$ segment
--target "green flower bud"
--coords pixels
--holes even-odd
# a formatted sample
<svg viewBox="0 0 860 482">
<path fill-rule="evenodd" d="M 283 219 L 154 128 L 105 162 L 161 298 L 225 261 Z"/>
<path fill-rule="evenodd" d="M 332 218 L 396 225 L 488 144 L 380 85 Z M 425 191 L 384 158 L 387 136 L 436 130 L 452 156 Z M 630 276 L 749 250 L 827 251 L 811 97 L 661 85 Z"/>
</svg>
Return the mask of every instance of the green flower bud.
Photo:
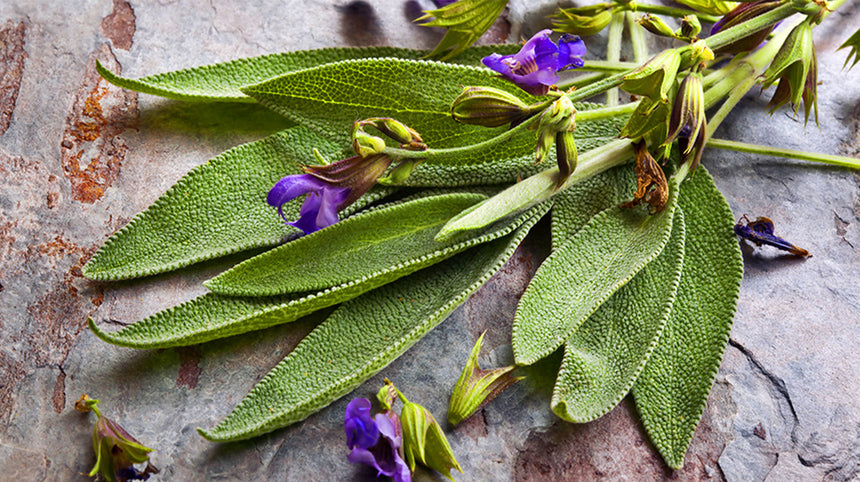
<svg viewBox="0 0 860 482">
<path fill-rule="evenodd" d="M 395 166 L 386 177 L 379 179 L 379 184 L 390 185 L 402 185 L 408 178 L 417 165 L 421 162 L 421 160 L 415 159 L 405 159 Z"/>
<path fill-rule="evenodd" d="M 449 403 L 448 420 L 453 426 L 458 424 L 476 412 L 505 390 L 521 379 L 509 375 L 515 368 L 511 366 L 492 370 L 483 370 L 479 367 L 477 359 L 481 349 L 484 333 L 478 339 L 473 348 L 461 374 L 453 390 Z"/>
<path fill-rule="evenodd" d="M 567 180 L 576 168 L 577 162 L 577 151 L 574 137 L 572 132 L 558 132 L 555 139 L 556 147 L 557 162 L 559 171 L 559 177 L 557 182 L 556 189 L 560 188 Z"/>
<path fill-rule="evenodd" d="M 456 121 L 464 124 L 494 127 L 519 123 L 531 114 L 529 107 L 517 97 L 505 91 L 489 87 L 466 87 L 463 91 L 452 103 L 451 114 Z"/>
<path fill-rule="evenodd" d="M 681 61 L 681 57 L 677 49 L 670 49 L 662 52 L 657 55 L 635 71 L 625 76 L 620 88 L 629 93 L 644 96 L 654 101 L 668 102 L 668 93 L 674 86 L 675 80 Z"/>
<path fill-rule="evenodd" d="M 354 152 L 361 157 L 368 157 L 377 154 L 381 154 L 384 150 L 386 146 L 385 141 L 378 137 L 369 135 L 364 132 L 356 129 L 353 133 L 353 137 L 352 144 Z"/>
<path fill-rule="evenodd" d="M 385 383 L 381 389 L 377 392 L 377 399 L 380 403 L 384 411 L 385 410 L 392 410 L 393 405 L 397 398 L 397 393 L 395 387 L 386 378 Z"/>
<path fill-rule="evenodd" d="M 817 124 L 817 63 L 812 34 L 812 27 L 807 21 L 796 27 L 789 35 L 769 67 L 764 74 L 763 88 L 767 88 L 778 81 L 777 90 L 768 106 L 772 113 L 787 102 L 791 102 L 795 112 L 803 100 L 805 113 L 805 120 L 808 121 L 809 114 L 814 105 Z"/>
<path fill-rule="evenodd" d="M 401 397 L 404 404 L 401 413 L 401 421 L 403 433 L 403 442 L 404 456 L 410 468 L 414 473 L 415 463 L 418 462 L 437 471 L 452 480 L 450 474 L 451 469 L 462 471 L 442 430 L 435 418 L 423 407 L 417 404 L 406 401 Z"/>
<path fill-rule="evenodd" d="M 676 36 L 683 39 L 692 39 L 696 38 L 702 29 L 699 19 L 694 15 L 688 15 L 681 18 L 681 26 L 676 32 Z"/>
<path fill-rule="evenodd" d="M 704 40 L 698 40 L 691 45 L 691 58 L 694 62 L 699 64 L 714 60 L 715 56 L 713 51 L 708 47 Z"/>
<path fill-rule="evenodd" d="M 737 2 L 722 0 L 678 0 L 678 2 L 683 4 L 698 11 L 714 15 L 724 15 L 729 12 L 739 4 Z"/>
<path fill-rule="evenodd" d="M 691 162 L 690 172 L 693 172 L 697 166 L 702 155 L 707 137 L 706 115 L 702 79 L 700 73 L 691 73 L 685 77 L 680 86 L 673 107 L 670 119 L 668 136 L 663 145 L 667 146 L 678 139 L 682 162 Z"/>
<path fill-rule="evenodd" d="M 544 112 L 541 116 L 538 125 L 538 141 L 536 151 L 536 162 L 539 163 L 544 161 L 550 150 L 555 140 L 555 135 L 560 132 L 572 132 L 575 128 L 576 124 L 575 119 L 576 110 L 570 99 L 565 95 L 560 95 Z"/>
<path fill-rule="evenodd" d="M 647 98 L 643 98 L 638 105 L 619 134 L 619 137 L 623 137 L 635 139 L 651 134 L 652 138 L 659 139 L 655 142 L 660 142 L 667 137 L 670 108 L 669 103 L 655 102 Z"/>
<path fill-rule="evenodd" d="M 374 127 L 383 134 L 397 142 L 403 148 L 415 150 L 425 150 L 426 146 L 417 131 L 394 119 L 374 117 L 354 122 L 353 128 L 353 139 L 365 133 L 364 128 L 368 126 Z"/>
<path fill-rule="evenodd" d="M 585 36 L 596 34 L 605 28 L 611 20 L 612 16 L 612 12 L 601 4 L 596 6 L 579 8 L 561 9 L 552 17 L 553 29 L 558 32 L 567 33 Z"/>
<path fill-rule="evenodd" d="M 666 37 L 675 38 L 675 32 L 660 18 L 650 14 L 645 14 L 644 16 L 637 20 L 637 22 L 650 32 L 656 35 Z"/>
</svg>

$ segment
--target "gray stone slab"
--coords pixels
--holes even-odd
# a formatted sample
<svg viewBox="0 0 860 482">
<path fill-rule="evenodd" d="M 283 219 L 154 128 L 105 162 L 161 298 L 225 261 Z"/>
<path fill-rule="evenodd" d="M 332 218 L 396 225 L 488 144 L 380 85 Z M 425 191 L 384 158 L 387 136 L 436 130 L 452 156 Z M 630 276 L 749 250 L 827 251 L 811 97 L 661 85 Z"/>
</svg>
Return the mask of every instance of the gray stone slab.
<svg viewBox="0 0 860 482">
<path fill-rule="evenodd" d="M 0 86 L 16 95 L 0 97 L 0 417 L 0 480 L 77 480 L 94 462 L 90 441 L 92 418 L 73 411 L 73 403 L 83 392 L 102 400 L 102 409 L 155 451 L 152 460 L 162 471 L 154 480 L 321 480 L 372 479 L 373 473 L 347 463 L 341 423 L 348 396 L 299 424 L 243 443 L 210 444 L 194 428 L 213 426 L 316 324 L 314 319 L 199 346 L 141 352 L 104 344 L 86 329 L 86 317 L 129 323 L 204 292 L 200 282 L 228 266 L 230 261 L 137 282 L 99 284 L 82 279 L 79 269 L 105 239 L 148 205 L 191 168 L 237 144 L 259 138 L 279 125 L 276 117 L 254 106 L 226 107 L 231 116 L 214 116 L 207 108 L 121 91 L 100 80 L 93 70 L 96 58 L 126 75 L 137 76 L 273 52 L 331 46 L 390 45 L 423 48 L 433 46 L 441 34 L 409 23 L 430 0 L 354 2 L 239 0 L 132 2 L 100 0 L 61 2 L 9 0 L 0 3 Z M 744 247 L 745 277 L 731 342 L 683 471 L 668 471 L 648 442 L 629 399 L 598 421 L 577 426 L 557 420 L 548 409 L 553 359 L 449 435 L 465 473 L 457 480 L 651 480 L 665 478 L 751 480 L 849 480 L 858 476 L 860 455 L 860 295 L 860 176 L 847 170 L 710 149 L 704 159 L 736 213 L 774 218 L 779 233 L 814 254 L 803 262 L 766 249 Z M 517 299 L 549 247 L 532 236 L 503 271 L 416 346 L 352 395 L 373 396 L 385 375 L 443 421 L 450 389 L 477 335 L 488 329 L 483 365 L 510 363 L 510 325 Z M 818 33 L 821 127 L 806 126 L 782 110 L 769 119 L 764 111 L 769 95 L 750 95 L 717 132 L 721 138 L 855 156 L 860 155 L 860 70 L 841 71 L 845 53 L 833 51 L 860 23 L 856 4 L 836 14 Z M 530 2 L 513 0 L 508 21 L 498 21 L 484 41 L 515 40 L 539 27 L 539 20 L 526 15 Z M 439 479 L 424 471 L 419 480 Z"/>
</svg>

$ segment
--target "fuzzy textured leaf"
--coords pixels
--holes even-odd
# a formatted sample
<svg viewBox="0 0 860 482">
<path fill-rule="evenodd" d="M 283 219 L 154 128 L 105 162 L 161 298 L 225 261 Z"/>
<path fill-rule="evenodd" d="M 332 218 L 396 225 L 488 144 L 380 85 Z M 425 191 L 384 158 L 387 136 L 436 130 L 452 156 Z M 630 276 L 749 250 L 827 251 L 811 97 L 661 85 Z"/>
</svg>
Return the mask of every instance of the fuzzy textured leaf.
<svg viewBox="0 0 860 482">
<path fill-rule="evenodd" d="M 226 418 L 211 430 L 199 430 L 208 440 L 221 441 L 244 439 L 280 428 L 301 420 L 342 396 L 389 364 L 445 318 L 474 292 L 507 261 L 530 228 L 542 215 L 537 213 L 518 229 L 515 234 L 465 252 L 433 267 L 400 280 L 344 304 L 310 334 L 246 396 Z"/>
<path fill-rule="evenodd" d="M 433 238 L 441 226 L 457 213 L 487 197 L 482 195 L 467 193 L 453 193 L 414 200 L 354 217 L 281 246 L 243 262 L 203 284 L 215 293 L 237 296 L 268 296 L 324 289 L 354 280 L 378 277 L 399 277 L 455 254 L 466 247 L 457 243 L 435 243 Z"/>
<path fill-rule="evenodd" d="M 220 101 L 233 102 L 257 102 L 240 91 L 242 87 L 258 83 L 284 74 L 333 62 L 350 59 L 391 57 L 409 59 L 420 59 L 426 55 L 426 51 L 389 47 L 370 47 L 366 48 L 331 48 L 280 53 L 241 59 L 147 76 L 139 79 L 132 79 L 118 76 L 98 62 L 97 70 L 107 80 L 114 85 L 139 92 L 178 100 L 202 102 Z M 468 65 L 477 65 L 481 58 L 495 52 L 513 53 L 520 47 L 513 45 L 494 45 L 468 49 L 456 62 Z"/>
<path fill-rule="evenodd" d="M 678 195 L 678 184 L 672 180 L 670 184 L 670 196 L 666 209 L 654 216 L 641 209 L 623 209 L 619 206 L 608 209 L 593 218 L 574 236 L 548 257 L 538 270 L 520 300 L 513 324 L 512 342 L 516 363 L 520 365 L 531 364 L 548 355 L 561 346 L 578 327 L 607 299 L 661 252 L 669 238 Z"/>
<path fill-rule="evenodd" d="M 683 212 L 679 207 L 673 216 L 671 237 L 663 251 L 597 309 L 573 334 L 565 343 L 565 352 L 551 402 L 552 409 L 559 417 L 572 422 L 583 423 L 599 418 L 617 405 L 630 390 L 657 343 L 670 313 L 678 285 L 684 260 L 685 229 Z"/>
<path fill-rule="evenodd" d="M 312 148 L 316 147 L 325 152 L 337 151 L 341 148 L 325 141 L 304 128 L 296 127 L 272 135 L 264 139 L 233 148 L 190 171 L 148 208 L 134 217 L 130 223 L 111 236 L 83 268 L 83 274 L 89 278 L 102 281 L 134 278 L 165 272 L 205 260 L 249 249 L 276 245 L 299 230 L 285 224 L 275 209 L 266 203 L 266 195 L 273 185 L 285 175 L 301 173 L 299 164 L 312 162 Z M 343 214 L 348 215 L 391 192 L 392 188 L 378 188 L 359 200 Z M 285 205 L 284 212 L 287 217 L 298 218 L 302 198 Z"/>
<path fill-rule="evenodd" d="M 733 232 L 734 219 L 729 206 L 705 169 L 700 165 L 693 177 L 683 184 L 679 203 L 686 216 L 687 236 L 685 247 L 685 259 L 678 290 L 669 319 L 658 344 L 633 387 L 634 400 L 649 436 L 669 466 L 678 470 L 682 467 L 685 454 L 702 414 L 728 339 L 736 307 L 743 270 L 743 262 L 738 242 Z"/>
<path fill-rule="evenodd" d="M 114 332 L 102 331 L 91 318 L 89 324 L 91 330 L 104 341 L 121 346 L 149 349 L 191 345 L 291 322 L 320 309 L 354 298 L 391 280 L 384 276 L 347 282 L 341 285 L 314 293 L 260 298 L 224 296 L 210 293 L 158 313 Z M 512 232 L 520 225 L 526 225 L 547 212 L 552 204 L 545 202 L 505 225 L 501 225 L 480 236 L 461 242 L 466 248 L 489 242 Z"/>
<path fill-rule="evenodd" d="M 457 147 L 474 144 L 494 137 L 506 131 L 507 127 L 491 128 L 457 123 L 450 116 L 450 103 L 462 92 L 462 86 L 487 86 L 509 91 L 530 103 L 539 100 L 525 93 L 487 69 L 436 62 L 395 59 L 361 59 L 334 63 L 292 73 L 242 89 L 245 93 L 252 96 L 268 107 L 296 122 L 311 128 L 325 137 L 348 145 L 351 125 L 357 119 L 373 117 L 393 117 L 418 131 L 426 143 L 433 149 Z M 534 155 L 535 139 L 533 134 L 524 129 L 509 140 L 478 152 L 437 154 L 427 163 L 451 165 L 492 163 L 501 160 Z M 600 145 L 617 135 L 612 118 L 599 121 L 586 121 L 577 126 L 577 139 L 595 137 L 595 144 Z M 575 108 L 586 110 L 595 105 L 581 104 Z M 589 149 L 589 145 L 583 144 L 579 149 Z"/>
</svg>

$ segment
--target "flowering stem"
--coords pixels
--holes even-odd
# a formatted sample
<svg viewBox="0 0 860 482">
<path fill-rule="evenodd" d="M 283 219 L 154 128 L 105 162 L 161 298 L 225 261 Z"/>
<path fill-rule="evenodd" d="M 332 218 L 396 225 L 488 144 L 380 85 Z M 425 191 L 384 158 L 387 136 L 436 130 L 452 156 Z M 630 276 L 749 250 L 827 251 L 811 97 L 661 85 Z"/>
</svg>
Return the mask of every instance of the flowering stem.
<svg viewBox="0 0 860 482">
<path fill-rule="evenodd" d="M 711 23 L 715 23 L 720 20 L 720 16 L 712 15 L 691 10 L 679 8 L 666 7 L 666 6 L 641 3 L 635 3 L 631 9 L 631 12 L 642 12 L 670 16 L 679 18 L 688 15 L 695 15 L 700 21 Z"/>
<path fill-rule="evenodd" d="M 635 20 L 634 13 L 630 11 L 626 13 L 627 26 L 636 63 L 641 64 L 647 61 L 650 56 L 644 34 L 644 29 L 639 26 Z"/>
<path fill-rule="evenodd" d="M 597 120 L 628 114 L 632 114 L 639 102 L 633 102 L 618 106 L 587 110 L 577 111 L 575 119 L 578 122 Z"/>
<path fill-rule="evenodd" d="M 583 67 L 576 69 L 580 71 L 605 72 L 615 73 L 620 72 L 625 72 L 632 69 L 638 68 L 640 64 L 638 60 L 635 62 L 624 62 L 617 60 L 608 60 L 604 61 L 598 60 L 588 60 Z"/>
<path fill-rule="evenodd" d="M 607 45 L 607 62 L 614 63 L 620 61 L 621 48 L 625 14 L 623 12 L 613 13 L 609 26 Z M 616 86 L 606 91 L 606 106 L 613 107 L 618 105 L 619 90 Z"/>
<path fill-rule="evenodd" d="M 746 37 L 754 33 L 793 15 L 797 11 L 789 4 L 779 7 L 769 12 L 759 15 L 728 29 L 721 31 L 716 34 L 704 39 L 707 46 L 713 50 L 731 43 L 738 39 Z"/>
<path fill-rule="evenodd" d="M 594 74 L 577 76 L 564 82 L 560 82 L 557 86 L 560 90 L 568 90 L 573 87 L 579 88 L 591 84 L 607 77 L 607 74 L 603 73 L 596 73 Z"/>
<path fill-rule="evenodd" d="M 778 148 L 721 139 L 711 139 L 707 142 L 707 146 L 710 147 L 754 154 L 759 154 L 817 162 L 855 169 L 860 169 L 860 159 L 848 157 Z"/>
</svg>

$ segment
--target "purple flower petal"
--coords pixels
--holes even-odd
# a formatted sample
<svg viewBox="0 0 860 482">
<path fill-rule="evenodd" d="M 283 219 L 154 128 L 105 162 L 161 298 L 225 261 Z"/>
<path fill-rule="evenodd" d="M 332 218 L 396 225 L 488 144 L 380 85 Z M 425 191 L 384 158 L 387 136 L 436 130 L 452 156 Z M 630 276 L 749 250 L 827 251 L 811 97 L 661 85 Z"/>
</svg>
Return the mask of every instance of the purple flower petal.
<svg viewBox="0 0 860 482">
<path fill-rule="evenodd" d="M 558 81 L 557 71 L 582 67 L 583 63 L 581 58 L 586 52 L 584 43 L 578 36 L 564 35 L 557 46 L 549 37 L 551 30 L 547 29 L 539 32 L 529 39 L 518 53 L 505 56 L 495 53 L 482 59 L 483 64 L 519 86 L 524 90 L 534 95 L 544 95 L 552 85 Z"/>
<path fill-rule="evenodd" d="M 349 403 L 346 409 L 344 426 L 347 437 L 347 445 L 355 452 L 359 449 L 367 449 L 374 446 L 379 442 L 380 434 L 377 424 L 370 415 L 371 403 L 367 398 L 356 398 Z"/>
<path fill-rule="evenodd" d="M 334 186 L 309 174 L 287 176 L 278 181 L 268 194 L 267 201 L 271 206 L 277 206 L 279 214 L 289 224 L 301 230 L 307 234 L 318 230 L 336 223 L 338 219 L 337 211 L 347 198 L 351 188 Z M 301 208 L 299 220 L 291 222 L 285 218 L 282 205 L 304 194 L 308 194 Z"/>
</svg>

